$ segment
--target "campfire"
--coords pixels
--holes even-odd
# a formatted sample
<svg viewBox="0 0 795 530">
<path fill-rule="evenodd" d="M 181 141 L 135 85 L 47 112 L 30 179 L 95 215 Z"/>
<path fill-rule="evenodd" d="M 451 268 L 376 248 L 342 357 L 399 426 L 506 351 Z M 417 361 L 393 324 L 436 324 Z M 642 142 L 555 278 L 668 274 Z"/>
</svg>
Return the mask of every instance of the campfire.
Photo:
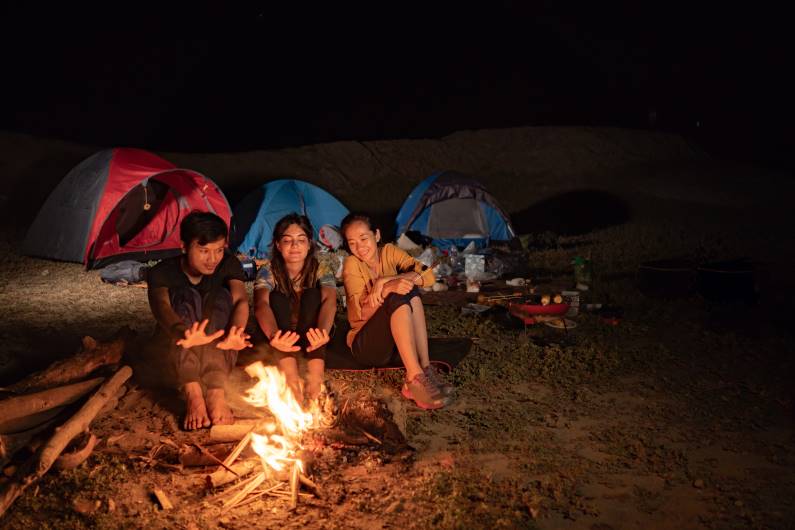
<svg viewBox="0 0 795 530">
<path fill-rule="evenodd" d="M 208 487 L 216 487 L 253 473 L 253 475 L 228 488 L 216 497 L 222 501 L 224 509 L 230 509 L 241 504 L 250 502 L 264 495 L 289 497 L 291 510 L 297 506 L 300 485 L 306 486 L 315 496 L 319 496 L 319 488 L 306 475 L 306 465 L 301 456 L 303 436 L 312 429 L 330 425 L 333 420 L 332 407 L 322 405 L 328 401 L 322 398 L 311 403 L 309 411 L 305 411 L 295 398 L 284 377 L 275 366 L 264 366 L 259 360 L 245 368 L 248 375 L 259 380 L 247 391 L 246 400 L 255 407 L 267 410 L 274 418 L 254 422 L 228 457 L 222 462 L 219 470 L 207 476 Z M 241 455 L 249 447 L 256 454 L 254 458 L 241 459 Z"/>
<path fill-rule="evenodd" d="M 264 497 L 276 498 L 292 512 L 302 498 L 315 506 L 341 497 L 339 465 L 392 461 L 402 466 L 413 454 L 386 403 L 370 396 L 368 390 L 349 395 L 347 385 L 333 388 L 326 382 L 320 397 L 303 409 L 277 368 L 256 362 L 246 367 L 248 389 L 235 397 L 248 405 L 233 425 L 215 425 L 207 432 L 160 434 L 159 442 L 147 447 L 145 440 L 151 439 L 152 431 L 138 434 L 127 428 L 130 412 L 138 403 L 157 402 L 157 393 L 128 382 L 133 369 L 119 365 L 128 336 L 122 334 L 111 342 L 99 342 L 87 336 L 82 351 L 4 389 L 9 396 L 0 399 L 0 461 L 6 478 L 0 482 L 0 517 L 30 486 L 34 486 L 52 468 L 60 470 L 77 468 L 95 451 L 131 459 L 145 468 L 163 470 L 173 478 L 184 476 L 192 483 L 185 495 L 200 495 L 224 512 L 250 504 Z M 150 494 L 163 510 L 177 509 L 180 502 L 173 503 L 165 489 L 153 484 Z M 338 408 L 335 390 L 348 396 Z M 205 489 L 195 490 L 193 479 L 198 476 Z M 317 477 L 324 476 L 325 486 L 321 492 Z M 118 444 L 121 439 L 132 439 L 125 448 Z"/>
</svg>

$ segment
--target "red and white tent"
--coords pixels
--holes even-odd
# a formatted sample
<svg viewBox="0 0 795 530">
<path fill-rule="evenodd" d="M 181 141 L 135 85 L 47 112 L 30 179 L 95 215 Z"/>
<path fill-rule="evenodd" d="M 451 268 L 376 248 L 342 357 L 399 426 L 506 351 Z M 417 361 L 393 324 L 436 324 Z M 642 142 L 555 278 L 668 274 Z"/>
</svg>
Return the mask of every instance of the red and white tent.
<svg viewBox="0 0 795 530">
<path fill-rule="evenodd" d="M 170 162 L 144 150 L 127 148 L 115 148 L 96 153 L 73 168 L 48 197 L 28 231 L 22 250 L 27 255 L 84 263 L 87 268 L 94 268 L 125 259 L 142 260 L 158 259 L 180 253 L 179 224 L 193 210 L 215 212 L 230 226 L 231 209 L 223 193 L 212 180 L 195 171 L 178 168 Z"/>
</svg>

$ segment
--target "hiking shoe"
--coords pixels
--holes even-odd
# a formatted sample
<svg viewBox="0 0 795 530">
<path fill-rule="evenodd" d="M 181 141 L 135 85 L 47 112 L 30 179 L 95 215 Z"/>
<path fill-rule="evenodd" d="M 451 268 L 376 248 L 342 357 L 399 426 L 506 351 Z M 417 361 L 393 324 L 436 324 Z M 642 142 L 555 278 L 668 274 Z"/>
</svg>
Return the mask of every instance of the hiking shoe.
<svg viewBox="0 0 795 530">
<path fill-rule="evenodd" d="M 442 396 L 446 398 L 451 397 L 454 391 L 454 386 L 445 381 L 431 364 L 430 364 L 422 370 L 428 378 L 439 390 Z"/>
<path fill-rule="evenodd" d="M 404 385 L 401 393 L 405 398 L 413 400 L 417 406 L 423 409 L 428 410 L 438 409 L 447 405 L 447 400 L 441 393 L 438 387 L 432 383 L 425 373 L 418 373 L 411 381 L 407 381 Z"/>
</svg>

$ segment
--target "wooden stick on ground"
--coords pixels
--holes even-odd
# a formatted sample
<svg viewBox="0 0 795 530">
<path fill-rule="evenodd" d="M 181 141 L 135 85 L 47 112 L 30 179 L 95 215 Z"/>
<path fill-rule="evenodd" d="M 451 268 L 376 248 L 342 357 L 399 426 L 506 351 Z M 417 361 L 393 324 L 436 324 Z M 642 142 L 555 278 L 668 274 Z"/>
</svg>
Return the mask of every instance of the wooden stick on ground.
<svg viewBox="0 0 795 530">
<path fill-rule="evenodd" d="M 228 456 L 233 448 L 231 444 L 216 444 L 204 447 L 203 445 L 203 451 L 194 446 L 184 446 L 179 449 L 179 458 L 180 464 L 186 467 L 192 467 L 205 466 L 217 464 Z"/>
<path fill-rule="evenodd" d="M 244 439 L 255 428 L 255 424 L 249 424 L 245 423 L 241 424 L 236 423 L 231 425 L 215 425 L 210 428 L 210 440 L 214 442 L 238 442 Z"/>
<path fill-rule="evenodd" d="M 11 434 L 0 434 L 0 468 L 4 467 L 16 452 L 27 446 L 35 436 L 53 425 L 56 420 L 52 420 L 43 424 L 23 432 Z"/>
<path fill-rule="evenodd" d="M 111 342 L 99 342 L 89 336 L 83 337 L 83 349 L 76 354 L 54 363 L 42 371 L 35 373 L 8 387 L 5 389 L 18 393 L 25 393 L 35 389 L 41 389 L 65 384 L 82 379 L 101 366 L 116 364 L 120 362 L 125 345 L 136 333 L 129 328 L 125 327 L 119 329 Z"/>
<path fill-rule="evenodd" d="M 170 500 L 166 494 L 163 490 L 159 488 L 154 488 L 153 493 L 157 499 L 161 506 L 163 510 L 173 509 L 173 505 Z"/>
<path fill-rule="evenodd" d="M 213 488 L 223 485 L 245 476 L 252 472 L 257 466 L 261 465 L 259 459 L 250 459 L 234 463 L 230 466 L 235 472 L 230 472 L 223 468 L 220 468 L 214 472 L 206 475 L 205 480 L 208 487 Z"/>
<path fill-rule="evenodd" d="M 104 379 L 100 377 L 81 382 L 75 383 L 25 395 L 16 396 L 0 400 L 0 432 L 5 432 L 5 427 L 10 428 L 16 420 L 74 402 L 101 384 Z"/>
<path fill-rule="evenodd" d="M 11 504 L 23 493 L 25 489 L 40 478 L 47 472 L 70 441 L 81 432 L 88 430 L 90 423 L 101 409 L 105 403 L 115 395 L 119 388 L 132 374 L 132 369 L 128 366 L 123 366 L 106 382 L 99 389 L 80 409 L 76 414 L 57 429 L 51 439 L 42 447 L 41 451 L 26 463 L 0 493 L 0 516 L 2 516 Z"/>
<path fill-rule="evenodd" d="M 206 456 L 212 460 L 213 462 L 218 464 L 224 468 L 228 471 L 236 474 L 235 471 L 205 448 L 197 442 L 194 442 L 194 445 Z"/>
<path fill-rule="evenodd" d="M 244 499 L 248 494 L 261 485 L 266 478 L 266 472 L 261 472 L 254 477 L 243 489 L 225 503 L 224 507 L 224 511 L 232 508 Z"/>
<path fill-rule="evenodd" d="M 299 461 L 294 461 L 292 470 L 289 481 L 290 489 L 290 510 L 295 510 L 297 506 L 298 498 L 298 492 L 300 485 L 299 479 L 300 473 Z"/>
</svg>

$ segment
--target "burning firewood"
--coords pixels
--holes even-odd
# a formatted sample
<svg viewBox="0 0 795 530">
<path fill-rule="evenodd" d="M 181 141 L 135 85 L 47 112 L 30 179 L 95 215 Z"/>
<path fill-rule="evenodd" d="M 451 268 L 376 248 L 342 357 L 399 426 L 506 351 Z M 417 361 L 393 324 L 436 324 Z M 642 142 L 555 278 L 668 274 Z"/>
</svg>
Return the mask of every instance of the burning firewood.
<svg viewBox="0 0 795 530">
<path fill-rule="evenodd" d="M 44 370 L 33 374 L 14 384 L 3 389 L 19 394 L 74 382 L 84 378 L 101 366 L 119 364 L 126 344 L 134 336 L 135 332 L 125 327 L 119 329 L 111 342 L 99 342 L 89 336 L 83 337 L 83 349 L 74 355 L 54 363 Z"/>
<path fill-rule="evenodd" d="M 80 409 L 77 413 L 56 430 L 55 433 L 39 452 L 30 459 L 19 469 L 12 479 L 0 492 L 0 517 L 25 490 L 29 486 L 46 474 L 57 458 L 73 438 L 82 432 L 88 430 L 89 425 L 108 400 L 115 396 L 120 387 L 132 374 L 132 369 L 128 366 L 123 366 L 106 382 L 99 389 Z"/>
</svg>

